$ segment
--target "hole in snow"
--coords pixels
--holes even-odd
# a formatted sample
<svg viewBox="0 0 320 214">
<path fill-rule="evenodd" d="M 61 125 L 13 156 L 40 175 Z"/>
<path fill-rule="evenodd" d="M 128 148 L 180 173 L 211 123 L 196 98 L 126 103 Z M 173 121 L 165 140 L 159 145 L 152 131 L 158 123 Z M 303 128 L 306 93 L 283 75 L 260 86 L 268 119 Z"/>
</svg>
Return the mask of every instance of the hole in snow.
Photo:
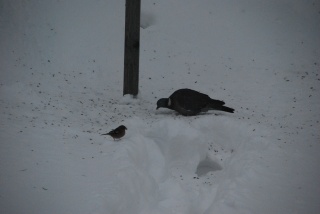
<svg viewBox="0 0 320 214">
<path fill-rule="evenodd" d="M 209 172 L 220 170 L 222 170 L 222 167 L 217 163 L 207 157 L 205 157 L 207 158 L 203 160 L 198 164 L 197 168 L 196 173 L 198 176 L 202 176 L 207 174 Z"/>
</svg>

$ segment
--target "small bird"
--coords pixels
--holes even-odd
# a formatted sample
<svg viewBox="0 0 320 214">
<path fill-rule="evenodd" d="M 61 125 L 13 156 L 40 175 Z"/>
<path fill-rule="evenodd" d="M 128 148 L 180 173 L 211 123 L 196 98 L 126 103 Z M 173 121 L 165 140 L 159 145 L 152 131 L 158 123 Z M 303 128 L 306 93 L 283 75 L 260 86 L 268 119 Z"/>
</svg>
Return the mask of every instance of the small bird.
<svg viewBox="0 0 320 214">
<path fill-rule="evenodd" d="M 127 130 L 127 129 L 124 125 L 120 125 L 120 126 L 113 130 L 108 133 L 104 134 L 101 135 L 110 135 L 114 140 L 122 138 L 125 134 L 125 130 Z"/>
<path fill-rule="evenodd" d="M 179 89 L 174 92 L 169 98 L 162 98 L 157 101 L 157 109 L 161 108 L 167 108 L 176 111 L 182 115 L 187 116 L 193 116 L 198 114 L 201 112 L 205 112 L 209 110 L 215 110 L 228 112 L 233 114 L 234 109 L 224 106 L 225 102 L 223 101 L 211 99 L 208 95 L 201 93 L 191 89 Z"/>
</svg>

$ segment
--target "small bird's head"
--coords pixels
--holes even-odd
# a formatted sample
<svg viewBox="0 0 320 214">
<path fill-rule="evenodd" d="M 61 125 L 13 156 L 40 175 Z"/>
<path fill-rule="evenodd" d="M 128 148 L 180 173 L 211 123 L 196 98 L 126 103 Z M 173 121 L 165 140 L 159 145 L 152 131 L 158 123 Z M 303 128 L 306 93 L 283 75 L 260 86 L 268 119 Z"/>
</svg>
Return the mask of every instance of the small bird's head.
<svg viewBox="0 0 320 214">
<path fill-rule="evenodd" d="M 157 103 L 157 108 L 155 109 L 158 109 L 162 107 L 163 108 L 167 108 L 168 106 L 168 100 L 170 99 L 166 98 L 162 98 L 158 100 Z"/>
<path fill-rule="evenodd" d="M 118 128 L 123 130 L 127 130 L 127 128 L 123 125 L 119 126 Z"/>
</svg>

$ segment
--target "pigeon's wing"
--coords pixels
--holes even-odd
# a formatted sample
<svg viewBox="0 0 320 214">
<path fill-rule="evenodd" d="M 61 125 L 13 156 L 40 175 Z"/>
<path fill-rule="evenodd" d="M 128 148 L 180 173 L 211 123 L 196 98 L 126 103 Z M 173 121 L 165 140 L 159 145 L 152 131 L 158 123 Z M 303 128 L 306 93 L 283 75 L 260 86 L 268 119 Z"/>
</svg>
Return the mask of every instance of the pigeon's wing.
<svg viewBox="0 0 320 214">
<path fill-rule="evenodd" d="M 211 98 L 207 95 L 190 89 L 179 89 L 181 90 L 177 90 L 178 95 L 179 94 L 183 94 L 188 96 L 199 103 L 199 105 L 205 105 L 212 104 L 217 106 L 221 106 L 225 104 L 225 102 L 220 100 L 216 100 Z"/>
<path fill-rule="evenodd" d="M 176 108 L 180 108 L 189 111 L 193 112 L 195 114 L 200 113 L 201 109 L 205 107 L 211 99 L 209 96 L 190 89 L 182 89 L 175 91 L 170 97 L 170 98 Z"/>
</svg>

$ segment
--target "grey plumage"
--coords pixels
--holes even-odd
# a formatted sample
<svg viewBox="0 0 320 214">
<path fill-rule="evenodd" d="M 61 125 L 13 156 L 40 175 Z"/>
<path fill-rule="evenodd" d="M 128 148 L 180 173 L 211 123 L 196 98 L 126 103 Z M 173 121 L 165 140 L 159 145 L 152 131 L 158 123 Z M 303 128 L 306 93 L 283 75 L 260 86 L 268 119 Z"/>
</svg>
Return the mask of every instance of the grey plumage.
<svg viewBox="0 0 320 214">
<path fill-rule="evenodd" d="M 208 95 L 189 89 L 179 89 L 172 94 L 169 98 L 162 98 L 157 101 L 157 109 L 163 107 L 161 108 L 166 108 L 177 111 L 179 113 L 185 116 L 191 116 L 199 114 L 201 112 L 205 112 L 209 110 L 215 110 L 228 112 L 233 114 L 234 109 L 224 106 L 225 102 L 224 101 L 211 99 Z"/>
</svg>

